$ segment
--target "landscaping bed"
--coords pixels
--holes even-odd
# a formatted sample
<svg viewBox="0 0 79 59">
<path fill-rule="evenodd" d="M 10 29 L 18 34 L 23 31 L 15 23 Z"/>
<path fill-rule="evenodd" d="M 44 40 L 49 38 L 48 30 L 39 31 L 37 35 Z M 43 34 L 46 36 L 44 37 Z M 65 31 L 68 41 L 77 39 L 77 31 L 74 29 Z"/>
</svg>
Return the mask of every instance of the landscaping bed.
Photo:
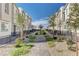
<svg viewBox="0 0 79 59">
<path fill-rule="evenodd" d="M 17 38 L 15 42 L 14 48 L 11 52 L 10 50 L 10 55 L 15 56 L 19 56 L 24 55 L 30 52 L 30 50 L 33 46 L 34 45 L 24 43 L 24 41 L 22 39 L 18 38 Z"/>
<path fill-rule="evenodd" d="M 15 47 L 14 50 L 13 49 L 10 53 L 10 55 L 15 56 L 19 56 L 24 55 L 30 52 L 30 49 L 34 46 L 32 45 L 23 44 L 21 47 Z"/>
</svg>

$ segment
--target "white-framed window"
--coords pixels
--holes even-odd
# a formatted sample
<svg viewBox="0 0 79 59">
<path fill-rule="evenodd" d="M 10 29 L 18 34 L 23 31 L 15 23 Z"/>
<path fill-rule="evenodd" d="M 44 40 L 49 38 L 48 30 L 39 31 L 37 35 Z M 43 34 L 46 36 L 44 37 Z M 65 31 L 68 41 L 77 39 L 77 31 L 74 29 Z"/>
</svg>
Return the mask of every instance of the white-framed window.
<svg viewBox="0 0 79 59">
<path fill-rule="evenodd" d="M 8 31 L 8 23 L 2 22 L 1 25 L 1 32 L 5 32 Z"/>
</svg>

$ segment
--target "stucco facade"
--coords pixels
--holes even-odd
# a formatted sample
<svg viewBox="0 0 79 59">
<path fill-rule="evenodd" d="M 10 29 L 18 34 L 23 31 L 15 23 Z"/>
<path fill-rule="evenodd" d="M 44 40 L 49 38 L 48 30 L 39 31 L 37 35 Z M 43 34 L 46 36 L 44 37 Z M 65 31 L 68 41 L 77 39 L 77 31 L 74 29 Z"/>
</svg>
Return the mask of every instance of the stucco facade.
<svg viewBox="0 0 79 59">
<path fill-rule="evenodd" d="M 63 16 L 64 18 L 63 12 L 64 6 L 60 7 L 60 9 L 56 12 L 55 16 L 56 14 L 55 22 L 56 24 L 55 29 L 58 30 L 63 31 L 63 26 L 64 28 L 63 21 L 64 23 L 63 18 L 64 20 Z"/>
<path fill-rule="evenodd" d="M 25 16 L 26 24 L 26 30 L 30 30 L 32 23 L 31 25 L 32 19 L 26 12 L 26 18 Z"/>
<path fill-rule="evenodd" d="M 0 3 L 0 12 L 1 10 L 0 15 L 1 15 L 0 18 L 0 38 L 4 37 L 5 35 L 5 37 L 11 35 L 11 27 L 12 15 L 12 11 L 11 13 L 12 9 L 11 6 L 12 8 L 12 4 L 5 3 L 4 5 L 4 3 Z M 7 8 L 6 9 L 6 7 L 7 7 Z"/>
<path fill-rule="evenodd" d="M 18 13 L 23 13 L 27 18 L 25 19 L 25 24 L 27 28 L 25 28 L 25 30 L 29 30 L 30 25 L 31 26 L 31 17 L 29 15 L 25 15 L 25 13 L 24 10 L 18 8 L 15 3 L 0 3 L 0 38 L 4 38 L 16 34 L 19 32 L 19 27 L 16 20 L 17 19 L 17 15 Z M 28 16 L 28 17 L 27 16 Z"/>
</svg>

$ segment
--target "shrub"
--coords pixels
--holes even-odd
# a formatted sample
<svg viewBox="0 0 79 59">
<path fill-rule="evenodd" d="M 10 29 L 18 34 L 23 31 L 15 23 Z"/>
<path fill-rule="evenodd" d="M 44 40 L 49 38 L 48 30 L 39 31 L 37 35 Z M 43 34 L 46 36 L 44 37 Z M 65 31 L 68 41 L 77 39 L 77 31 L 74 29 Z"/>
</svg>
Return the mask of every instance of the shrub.
<svg viewBox="0 0 79 59">
<path fill-rule="evenodd" d="M 74 42 L 73 41 L 69 39 L 68 41 L 67 39 L 67 44 L 70 45 L 72 45 L 76 43 Z"/>
<path fill-rule="evenodd" d="M 64 41 L 60 38 L 56 41 L 61 42 L 62 42 Z"/>
<path fill-rule="evenodd" d="M 32 35 L 29 35 L 29 40 L 30 42 L 34 42 L 36 37 Z"/>
<path fill-rule="evenodd" d="M 37 31 L 35 34 L 36 35 L 38 35 Z"/>
<path fill-rule="evenodd" d="M 16 56 L 24 55 L 28 53 L 29 52 L 29 48 L 30 49 L 34 46 L 32 44 L 28 44 L 28 45 L 24 43 L 20 45 L 22 46 L 17 48 L 16 48 L 10 52 L 11 55 Z"/>
<path fill-rule="evenodd" d="M 76 47 L 69 46 L 68 49 L 72 51 L 76 52 Z"/>
<path fill-rule="evenodd" d="M 28 36 L 25 37 L 28 38 Z"/>
<path fill-rule="evenodd" d="M 43 35 L 46 35 L 46 32 L 43 32 Z"/>
<path fill-rule="evenodd" d="M 29 49 L 26 49 L 26 47 L 23 47 L 19 48 L 15 48 L 12 52 L 11 50 L 11 55 L 15 56 L 19 56 L 24 55 L 29 52 Z"/>
<path fill-rule="evenodd" d="M 40 33 L 40 35 L 45 35 L 47 33 L 43 30 L 41 30 Z"/>
<path fill-rule="evenodd" d="M 56 45 L 54 41 L 48 41 L 48 46 L 50 47 L 54 47 Z"/>
<path fill-rule="evenodd" d="M 34 47 L 33 46 L 32 44 L 28 44 L 24 43 L 20 45 L 23 47 L 30 48 Z"/>
<path fill-rule="evenodd" d="M 57 37 L 52 37 L 55 39 L 57 39 Z"/>
<path fill-rule="evenodd" d="M 19 38 L 17 38 L 16 41 L 15 47 L 21 47 L 21 45 L 23 42 L 23 40 Z"/>
<path fill-rule="evenodd" d="M 57 39 L 58 42 L 63 42 L 64 41 L 64 37 L 58 37 L 58 41 Z"/>
<path fill-rule="evenodd" d="M 47 36 L 46 34 L 45 38 L 46 36 L 46 41 L 50 41 L 54 39 L 49 36 L 50 35 Z"/>
<path fill-rule="evenodd" d="M 30 45 L 24 45 L 29 49 L 31 48 L 35 45 L 28 44 Z"/>
<path fill-rule="evenodd" d="M 73 41 L 69 39 L 70 40 L 67 40 L 68 49 L 75 52 L 76 51 L 76 47 L 72 47 L 74 46 L 72 45 L 76 43 L 74 42 Z"/>
</svg>

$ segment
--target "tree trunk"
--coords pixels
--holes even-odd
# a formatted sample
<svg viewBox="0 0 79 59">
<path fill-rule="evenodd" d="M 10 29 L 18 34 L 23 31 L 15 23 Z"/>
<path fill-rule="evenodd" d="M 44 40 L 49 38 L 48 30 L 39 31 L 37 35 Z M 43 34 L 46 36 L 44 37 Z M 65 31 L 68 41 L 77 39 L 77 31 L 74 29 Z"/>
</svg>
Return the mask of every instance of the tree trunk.
<svg viewBox="0 0 79 59">
<path fill-rule="evenodd" d="M 54 36 L 54 26 L 53 28 L 53 38 Z"/>
<path fill-rule="evenodd" d="M 72 40 L 73 40 L 72 35 L 72 33 L 70 32 L 72 32 L 70 27 L 69 29 L 69 39 Z"/>
<path fill-rule="evenodd" d="M 61 40 L 61 26 L 60 24 L 59 32 L 59 36 L 58 40 Z"/>
<path fill-rule="evenodd" d="M 77 30 L 75 28 L 75 34 L 76 46 L 76 56 L 78 56 L 78 43 L 77 34 Z"/>
<path fill-rule="evenodd" d="M 21 27 L 20 36 L 22 40 L 23 38 L 23 29 Z"/>
</svg>

